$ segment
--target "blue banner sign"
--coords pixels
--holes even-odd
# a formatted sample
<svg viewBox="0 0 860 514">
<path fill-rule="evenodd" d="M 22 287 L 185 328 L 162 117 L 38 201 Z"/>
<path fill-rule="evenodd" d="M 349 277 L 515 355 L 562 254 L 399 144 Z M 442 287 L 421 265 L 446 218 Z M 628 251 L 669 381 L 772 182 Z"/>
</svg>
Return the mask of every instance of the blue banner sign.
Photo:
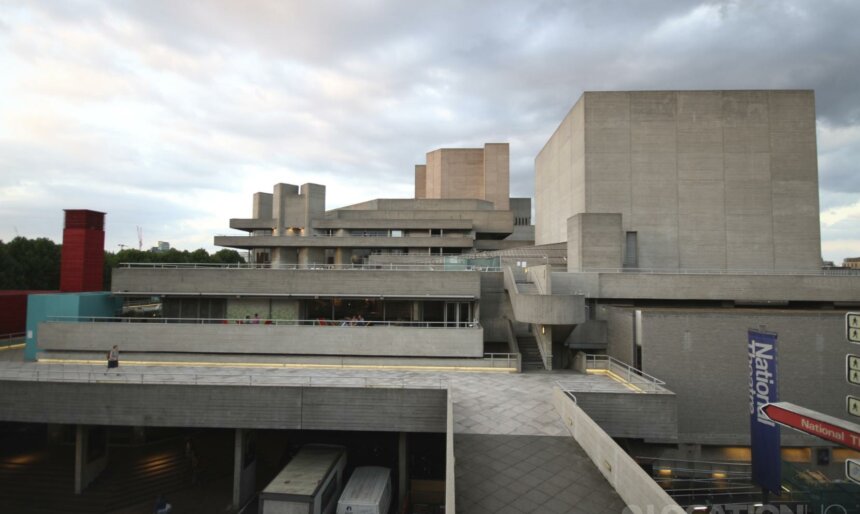
<svg viewBox="0 0 860 514">
<path fill-rule="evenodd" d="M 767 417 L 762 410 L 764 404 L 778 402 L 777 385 L 777 334 L 753 330 L 748 330 L 749 381 L 749 406 L 751 439 L 752 481 L 777 495 L 781 493 L 781 463 L 779 426 Z"/>
</svg>

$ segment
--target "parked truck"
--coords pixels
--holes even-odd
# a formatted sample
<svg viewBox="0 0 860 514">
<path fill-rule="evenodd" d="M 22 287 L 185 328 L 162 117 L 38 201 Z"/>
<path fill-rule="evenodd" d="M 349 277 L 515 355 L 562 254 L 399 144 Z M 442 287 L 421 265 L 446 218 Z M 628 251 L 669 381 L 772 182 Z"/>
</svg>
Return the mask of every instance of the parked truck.
<svg viewBox="0 0 860 514">
<path fill-rule="evenodd" d="M 341 446 L 312 444 L 304 446 L 267 486 L 260 494 L 259 514 L 334 514 L 343 488 L 343 473 L 347 460 L 346 449 Z"/>
<path fill-rule="evenodd" d="M 359 467 L 354 470 L 338 501 L 337 514 L 388 514 L 392 498 L 391 470 L 387 468 L 372 466 Z"/>
</svg>

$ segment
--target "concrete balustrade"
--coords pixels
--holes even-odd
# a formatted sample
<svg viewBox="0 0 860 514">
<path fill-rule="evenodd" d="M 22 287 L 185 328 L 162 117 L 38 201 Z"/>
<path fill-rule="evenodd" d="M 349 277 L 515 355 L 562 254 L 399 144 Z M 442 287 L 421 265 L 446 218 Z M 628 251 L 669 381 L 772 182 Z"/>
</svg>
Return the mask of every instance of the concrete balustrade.
<svg viewBox="0 0 860 514">
<path fill-rule="evenodd" d="M 64 351 L 105 352 L 114 344 L 120 343 L 122 352 L 149 353 L 177 352 L 184 353 L 231 354 L 330 355 L 436 357 L 483 357 L 483 329 L 479 326 L 468 328 L 428 328 L 405 326 L 370 326 L 364 327 L 222 324 L 102 322 L 48 322 L 40 325 L 38 346 L 40 351 Z"/>
</svg>

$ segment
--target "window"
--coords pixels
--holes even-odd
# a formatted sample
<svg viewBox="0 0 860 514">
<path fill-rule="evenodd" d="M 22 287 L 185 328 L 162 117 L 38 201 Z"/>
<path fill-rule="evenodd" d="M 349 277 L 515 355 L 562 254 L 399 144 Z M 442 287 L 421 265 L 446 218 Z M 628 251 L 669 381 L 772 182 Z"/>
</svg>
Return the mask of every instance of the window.
<svg viewBox="0 0 860 514">
<path fill-rule="evenodd" d="M 626 232 L 625 248 L 624 253 L 623 268 L 638 268 L 638 249 L 637 232 Z"/>
</svg>

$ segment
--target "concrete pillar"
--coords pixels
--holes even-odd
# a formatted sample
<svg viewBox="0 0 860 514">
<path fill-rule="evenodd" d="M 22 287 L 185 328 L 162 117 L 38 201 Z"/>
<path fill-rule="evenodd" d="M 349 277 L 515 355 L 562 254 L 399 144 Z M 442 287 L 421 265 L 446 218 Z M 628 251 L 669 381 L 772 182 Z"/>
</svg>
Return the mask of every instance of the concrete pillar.
<svg viewBox="0 0 860 514">
<path fill-rule="evenodd" d="M 244 429 L 236 429 L 234 440 L 234 471 L 232 504 L 233 508 L 239 509 L 250 500 L 254 493 L 256 478 L 256 440 L 252 431 Z"/>
<path fill-rule="evenodd" d="M 273 265 L 294 265 L 298 263 L 296 249 L 291 247 L 276 247 L 272 249 L 272 254 L 271 261 Z"/>
<path fill-rule="evenodd" d="M 334 261 L 335 265 L 342 265 L 351 264 L 351 250 L 342 248 L 336 248 L 335 253 L 335 257 Z"/>
<path fill-rule="evenodd" d="M 315 264 L 325 264 L 325 248 L 306 247 L 304 248 L 300 248 L 298 252 L 298 264 L 302 265 Z"/>
<path fill-rule="evenodd" d="M 76 432 L 75 461 L 75 477 L 74 486 L 75 494 L 80 494 L 103 471 L 107 464 L 108 454 L 106 429 L 102 427 L 91 427 L 84 425 L 77 425 Z"/>
<path fill-rule="evenodd" d="M 408 464 L 407 453 L 408 449 L 407 444 L 407 432 L 399 432 L 398 451 L 398 503 L 401 507 L 406 496 L 408 488 Z"/>
</svg>

